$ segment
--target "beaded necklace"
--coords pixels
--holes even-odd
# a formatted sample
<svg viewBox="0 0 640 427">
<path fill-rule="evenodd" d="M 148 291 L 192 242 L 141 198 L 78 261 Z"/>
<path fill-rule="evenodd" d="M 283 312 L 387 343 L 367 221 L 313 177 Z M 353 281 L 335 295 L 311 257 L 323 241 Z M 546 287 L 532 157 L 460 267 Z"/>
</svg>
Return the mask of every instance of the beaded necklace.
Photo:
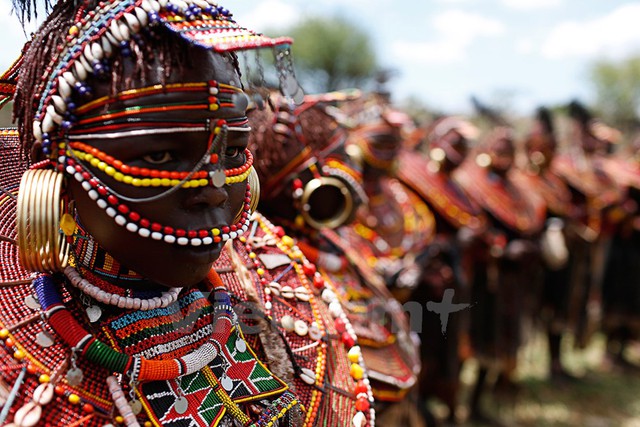
<svg viewBox="0 0 640 427">
<path fill-rule="evenodd" d="M 564 181 L 549 169 L 546 168 L 538 173 L 528 170 L 516 170 L 513 176 L 514 182 L 518 183 L 522 188 L 530 188 L 534 190 L 536 194 L 543 198 L 551 214 L 557 215 L 565 217 L 571 215 L 572 210 L 570 190 Z"/>
<path fill-rule="evenodd" d="M 521 190 L 506 178 L 501 178 L 491 176 L 489 171 L 469 163 L 468 167 L 456 170 L 456 177 L 473 198 L 507 227 L 524 234 L 533 234 L 540 231 L 543 227 L 546 216 L 546 210 L 544 204 L 525 198 Z"/>
<path fill-rule="evenodd" d="M 310 368 L 299 368 L 298 377 L 301 381 L 296 389 L 306 398 L 307 413 L 304 425 L 314 425 L 318 418 L 329 421 L 336 416 L 336 408 L 326 408 L 327 403 L 343 401 L 344 397 L 336 387 L 342 384 L 346 389 L 342 393 L 349 396 L 355 410 L 352 414 L 354 426 L 369 421 L 372 426 L 375 416 L 372 406 L 373 400 L 366 370 L 355 332 L 332 288 L 332 283 L 326 280 L 304 256 L 292 238 L 284 234 L 284 229 L 275 226 L 262 216 L 256 213 L 249 233 L 240 238 L 236 246 L 245 250 L 253 272 L 258 276 L 253 286 L 258 285 L 257 289 L 264 301 L 265 313 L 278 323 L 291 348 L 295 368 L 298 362 Z M 333 371 L 345 365 L 334 357 L 346 357 L 350 364 L 343 374 Z M 329 351 L 330 341 L 337 338 L 345 347 L 346 353 L 334 346 Z M 316 360 L 314 368 L 306 363 L 307 359 Z M 349 384 L 342 375 L 350 376 L 354 384 Z M 334 397 L 322 399 L 322 393 L 329 393 Z M 345 419 L 338 417 L 332 422 L 343 423 Z M 226 262 L 222 256 L 218 264 Z M 279 254 L 286 254 L 288 261 Z M 336 355 L 328 358 L 329 352 Z"/>
<path fill-rule="evenodd" d="M 419 194 L 437 213 L 441 215 L 456 228 L 467 227 L 474 229 L 480 229 L 486 225 L 486 220 L 479 206 L 472 201 L 458 186 L 451 175 L 441 172 L 430 172 L 422 158 L 414 153 L 403 151 L 399 157 L 400 166 L 396 172 L 399 179 Z"/>
<path fill-rule="evenodd" d="M 221 296 L 222 300 L 215 308 L 217 317 L 211 340 L 198 349 L 178 359 L 164 361 L 152 360 L 141 357 L 129 356 L 114 350 L 109 346 L 100 341 L 84 329 L 64 305 L 52 277 L 48 275 L 42 275 L 34 280 L 34 287 L 40 303 L 49 323 L 56 332 L 71 348 L 75 348 L 78 353 L 93 363 L 103 366 L 111 371 L 126 374 L 136 381 L 152 381 L 172 379 L 198 371 L 214 359 L 217 354 L 221 342 L 225 342 L 233 325 L 233 314 L 228 297 Z"/>
</svg>

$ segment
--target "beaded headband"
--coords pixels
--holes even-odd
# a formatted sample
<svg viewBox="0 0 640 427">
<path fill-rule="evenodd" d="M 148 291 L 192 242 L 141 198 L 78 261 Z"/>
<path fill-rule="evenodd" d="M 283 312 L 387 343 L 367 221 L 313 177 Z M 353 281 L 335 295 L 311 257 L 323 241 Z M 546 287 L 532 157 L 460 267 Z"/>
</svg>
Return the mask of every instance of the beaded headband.
<svg viewBox="0 0 640 427">
<path fill-rule="evenodd" d="M 295 80 L 291 74 L 289 46 L 293 40 L 286 38 L 268 38 L 240 26 L 233 20 L 231 12 L 210 0 L 112 0 L 108 2 L 101 2 L 99 6 L 88 13 L 68 30 L 67 43 L 59 48 L 60 52 L 46 69 L 41 90 L 37 91 L 41 96 L 36 101 L 38 106 L 33 124 L 33 135 L 39 143 L 46 138 L 56 138 L 75 123 L 69 107 L 70 99 L 74 91 L 83 94 L 91 91 L 84 82 L 92 75 L 100 76 L 109 65 L 109 59 L 119 50 L 122 56 L 130 55 L 129 43 L 145 28 L 163 27 L 194 44 L 220 53 L 267 47 L 272 47 L 281 51 L 275 55 L 279 65 L 281 83 L 293 96 L 300 88 L 290 83 Z"/>
</svg>

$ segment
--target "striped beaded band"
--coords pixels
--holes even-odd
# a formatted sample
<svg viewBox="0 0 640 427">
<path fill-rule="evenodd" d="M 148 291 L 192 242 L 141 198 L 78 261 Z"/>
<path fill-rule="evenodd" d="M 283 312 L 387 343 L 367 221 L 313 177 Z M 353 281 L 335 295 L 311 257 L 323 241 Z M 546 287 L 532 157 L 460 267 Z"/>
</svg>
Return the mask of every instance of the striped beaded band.
<svg viewBox="0 0 640 427">
<path fill-rule="evenodd" d="M 271 39 L 241 27 L 233 20 L 230 12 L 211 0 L 112 0 L 104 2 L 69 28 L 66 43 L 60 46 L 60 52 L 45 69 L 49 72 L 43 77 L 43 83 L 35 93 L 43 94 L 37 100 L 38 106 L 33 125 L 33 135 L 40 143 L 45 138 L 55 138 L 61 136 L 75 124 L 71 97 L 75 92 L 81 95 L 90 94 L 91 90 L 84 82 L 92 75 L 101 76 L 110 65 L 110 58 L 118 52 L 123 56 L 130 54 L 130 43 L 143 29 L 163 26 L 191 43 L 220 53 L 265 47 L 289 46 L 293 40 L 286 38 Z"/>
<path fill-rule="evenodd" d="M 54 281 L 50 275 L 42 275 L 33 280 L 33 284 L 43 311 L 47 317 L 48 322 L 55 331 L 71 348 L 75 348 L 91 362 L 102 366 L 111 371 L 125 374 L 137 372 L 136 382 L 170 380 L 199 371 L 217 357 L 221 343 L 226 342 L 234 326 L 234 314 L 230 304 L 230 298 L 218 279 L 215 290 L 216 294 L 215 313 L 211 338 L 199 348 L 177 359 L 165 360 L 151 360 L 143 357 L 131 356 L 121 353 L 100 341 L 83 328 L 65 306 Z"/>
</svg>

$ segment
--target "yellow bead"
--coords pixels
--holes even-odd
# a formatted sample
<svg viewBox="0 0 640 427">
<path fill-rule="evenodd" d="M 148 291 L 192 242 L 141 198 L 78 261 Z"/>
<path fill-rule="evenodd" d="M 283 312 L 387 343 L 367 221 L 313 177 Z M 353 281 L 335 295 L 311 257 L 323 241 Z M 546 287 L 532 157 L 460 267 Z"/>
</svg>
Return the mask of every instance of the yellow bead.
<svg viewBox="0 0 640 427">
<path fill-rule="evenodd" d="M 42 374 L 41 376 L 40 374 L 39 381 L 41 383 L 46 383 L 50 382 L 50 376 L 46 374 Z"/>
<path fill-rule="evenodd" d="M 294 239 L 287 235 L 284 235 L 282 238 L 282 243 L 289 247 L 293 247 L 294 243 Z"/>
<path fill-rule="evenodd" d="M 182 188 L 190 188 L 192 187 L 191 182 L 192 181 L 186 181 L 182 186 Z"/>
<path fill-rule="evenodd" d="M 79 404 L 81 399 L 80 398 L 77 394 L 70 394 L 68 398 L 69 403 L 74 404 L 74 405 Z"/>
<path fill-rule="evenodd" d="M 240 236 L 239 239 L 242 243 L 246 243 L 247 240 L 245 236 Z"/>
<path fill-rule="evenodd" d="M 209 180 L 204 178 L 199 180 L 198 181 L 198 182 L 200 186 L 204 186 L 208 185 L 209 181 Z"/>
<path fill-rule="evenodd" d="M 90 162 L 90 164 L 94 167 L 98 167 L 99 163 L 100 165 L 100 160 L 96 158 L 92 158 Z"/>
<path fill-rule="evenodd" d="M 124 418 L 121 416 L 116 416 L 114 419 L 115 422 L 119 424 L 122 424 L 124 422 Z"/>
<path fill-rule="evenodd" d="M 363 368 L 359 365 L 357 363 L 353 363 L 350 368 L 350 373 L 352 377 L 356 380 L 358 380 L 362 379 L 364 372 Z"/>
<path fill-rule="evenodd" d="M 150 181 L 151 186 L 156 187 L 160 186 L 162 182 L 161 179 L 157 178 L 152 178 Z"/>
<path fill-rule="evenodd" d="M 114 179 L 120 182 L 122 182 L 126 176 L 122 173 L 120 172 L 116 172 L 113 177 L 114 177 Z"/>
<path fill-rule="evenodd" d="M 9 330 L 5 328 L 4 328 L 0 330 L 0 339 L 4 339 L 8 337 L 9 335 Z"/>
<path fill-rule="evenodd" d="M 26 356 L 24 352 L 20 350 L 16 350 L 13 355 L 16 360 L 23 360 Z"/>
<path fill-rule="evenodd" d="M 122 180 L 125 184 L 132 185 L 133 179 L 133 177 L 131 176 L 125 175 Z"/>
<path fill-rule="evenodd" d="M 353 363 L 357 363 L 360 359 L 361 353 L 359 346 L 353 346 L 348 352 L 348 357 L 349 361 Z"/>
<path fill-rule="evenodd" d="M 141 186 L 141 180 L 138 178 L 133 178 L 131 182 L 131 185 L 138 187 Z"/>
<path fill-rule="evenodd" d="M 255 252 L 251 252 L 250 251 L 249 256 L 251 259 L 255 259 L 257 255 L 256 254 Z"/>
<path fill-rule="evenodd" d="M 162 178 L 161 181 L 161 185 L 164 186 L 170 186 L 171 184 L 171 180 L 168 178 Z"/>
<path fill-rule="evenodd" d="M 113 166 L 105 166 L 104 171 L 107 175 L 112 176 L 117 172 Z"/>
<path fill-rule="evenodd" d="M 209 108 L 211 111 L 215 111 L 219 109 L 219 106 L 216 104 L 211 104 L 210 103 Z"/>
<path fill-rule="evenodd" d="M 216 236 L 220 235 L 221 232 L 220 229 L 216 228 L 212 229 L 211 231 L 214 236 Z"/>
<path fill-rule="evenodd" d="M 295 220 L 294 220 L 296 227 L 300 228 L 304 226 L 305 222 L 303 217 L 301 215 L 297 215 L 299 216 L 296 216 Z"/>
<path fill-rule="evenodd" d="M 177 179 L 171 179 L 170 182 L 170 186 L 175 186 L 179 185 L 181 181 Z"/>
<path fill-rule="evenodd" d="M 257 274 L 260 275 L 264 275 L 265 272 L 264 269 L 260 268 L 259 267 L 256 271 Z"/>
<path fill-rule="evenodd" d="M 97 168 L 102 171 L 105 171 L 108 165 L 104 162 L 100 161 L 98 164 Z"/>
<path fill-rule="evenodd" d="M 145 178 L 141 180 L 141 185 L 144 187 L 149 187 L 151 183 L 151 179 L 147 178 Z"/>
<path fill-rule="evenodd" d="M 149 421 L 145 421 L 144 426 L 145 427 L 151 427 L 153 426 L 151 422 Z"/>
</svg>

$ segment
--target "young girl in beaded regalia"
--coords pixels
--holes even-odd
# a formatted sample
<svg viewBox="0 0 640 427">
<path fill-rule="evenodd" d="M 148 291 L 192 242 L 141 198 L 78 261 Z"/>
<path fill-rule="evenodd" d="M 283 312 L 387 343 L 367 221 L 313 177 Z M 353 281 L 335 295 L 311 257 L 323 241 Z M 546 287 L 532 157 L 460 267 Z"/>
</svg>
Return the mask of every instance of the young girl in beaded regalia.
<svg viewBox="0 0 640 427">
<path fill-rule="evenodd" d="M 19 130 L 2 132 L 2 226 L 0 312 L 0 424 L 15 426 L 183 426 L 374 425 L 371 389 L 354 332 L 330 284 L 326 284 L 290 237 L 252 210 L 257 200 L 258 185 L 248 144 L 247 104 L 234 51 L 272 46 L 279 61 L 279 70 L 289 69 L 287 39 L 269 39 L 238 26 L 229 11 L 207 0 L 129 0 L 97 2 L 59 1 L 16 66 L 15 116 Z M 335 343 L 337 318 L 351 340 Z"/>
</svg>

